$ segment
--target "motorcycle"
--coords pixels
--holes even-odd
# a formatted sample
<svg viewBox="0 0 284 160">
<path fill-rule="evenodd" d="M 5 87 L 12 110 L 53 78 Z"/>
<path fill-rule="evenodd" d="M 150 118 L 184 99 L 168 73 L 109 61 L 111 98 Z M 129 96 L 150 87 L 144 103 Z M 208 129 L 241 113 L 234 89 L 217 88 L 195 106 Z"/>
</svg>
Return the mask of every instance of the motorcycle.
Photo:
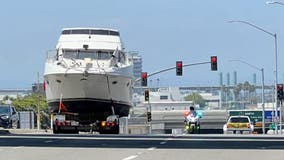
<svg viewBox="0 0 284 160">
<path fill-rule="evenodd" d="M 186 134 L 200 134 L 200 133 L 199 117 L 198 116 L 194 117 L 192 116 L 188 116 L 187 118 L 186 116 L 185 123 L 185 128 L 184 130 Z"/>
</svg>

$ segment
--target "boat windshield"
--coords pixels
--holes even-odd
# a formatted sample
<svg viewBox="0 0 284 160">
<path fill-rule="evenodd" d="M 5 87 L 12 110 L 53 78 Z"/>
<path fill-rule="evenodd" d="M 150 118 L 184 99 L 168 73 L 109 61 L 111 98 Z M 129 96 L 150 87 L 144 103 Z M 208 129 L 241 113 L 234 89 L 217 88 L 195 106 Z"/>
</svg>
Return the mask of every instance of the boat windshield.
<svg viewBox="0 0 284 160">
<path fill-rule="evenodd" d="M 73 59 L 71 58 L 76 59 L 82 59 L 82 60 L 86 58 L 96 59 L 105 60 L 110 59 L 113 52 L 114 51 L 104 51 L 88 50 L 64 50 L 63 52 L 63 56 L 64 58 Z"/>
</svg>

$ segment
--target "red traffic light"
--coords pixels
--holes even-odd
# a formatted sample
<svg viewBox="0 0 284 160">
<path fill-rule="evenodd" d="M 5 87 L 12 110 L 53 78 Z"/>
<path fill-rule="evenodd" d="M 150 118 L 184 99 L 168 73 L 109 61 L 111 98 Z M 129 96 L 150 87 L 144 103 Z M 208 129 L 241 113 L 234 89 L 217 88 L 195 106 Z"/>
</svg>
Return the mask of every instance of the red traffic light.
<svg viewBox="0 0 284 160">
<path fill-rule="evenodd" d="M 277 84 L 277 96 L 278 100 L 283 101 L 284 97 L 283 88 L 283 84 Z"/>
<path fill-rule="evenodd" d="M 212 56 L 211 59 L 211 63 L 217 63 L 217 57 L 216 56 Z"/>
<path fill-rule="evenodd" d="M 217 71 L 217 56 L 211 56 L 211 70 L 213 71 Z"/>
<path fill-rule="evenodd" d="M 147 77 L 147 72 L 142 72 L 141 77 L 142 79 L 146 79 Z"/>
<path fill-rule="evenodd" d="M 147 76 L 148 78 L 147 72 L 142 72 L 141 75 L 141 86 L 147 86 Z"/>
<path fill-rule="evenodd" d="M 181 61 L 177 61 L 176 63 L 176 67 L 181 68 L 182 66 L 182 62 Z"/>
<path fill-rule="evenodd" d="M 182 76 L 182 74 L 183 66 L 182 61 L 176 61 L 176 75 L 178 76 Z"/>
<path fill-rule="evenodd" d="M 277 89 L 278 91 L 282 91 L 283 89 L 283 84 L 277 84 Z"/>
</svg>

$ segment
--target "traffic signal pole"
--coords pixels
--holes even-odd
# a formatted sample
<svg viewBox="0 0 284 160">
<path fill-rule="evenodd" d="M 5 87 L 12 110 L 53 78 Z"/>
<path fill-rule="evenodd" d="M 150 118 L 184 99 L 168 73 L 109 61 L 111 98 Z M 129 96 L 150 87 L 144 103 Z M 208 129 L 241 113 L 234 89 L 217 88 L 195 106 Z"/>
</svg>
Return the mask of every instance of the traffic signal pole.
<svg viewBox="0 0 284 160">
<path fill-rule="evenodd" d="M 152 134 L 152 112 L 151 108 L 150 99 L 148 101 L 149 109 L 150 114 L 151 112 L 151 119 L 149 123 L 149 134 Z M 148 117 L 147 116 L 147 118 L 148 118 Z"/>
<path fill-rule="evenodd" d="M 280 109 L 279 114 L 279 121 L 280 129 L 279 127 L 280 131 L 280 134 L 282 134 L 282 112 L 281 114 L 282 110 L 282 105 L 284 97 L 283 88 L 283 84 L 277 84 L 277 96 L 279 104 L 279 111 Z M 278 130 L 278 121 L 276 125 L 275 124 L 276 128 L 276 134 Z M 275 115 L 278 111 L 278 108 L 276 108 L 276 112 Z M 277 118 L 277 115 L 276 116 Z"/>
<path fill-rule="evenodd" d="M 181 67 L 187 67 L 191 66 L 207 64 L 211 64 L 211 70 L 214 71 L 218 70 L 217 69 L 217 58 L 218 57 L 214 56 L 215 58 L 214 65 L 216 65 L 216 69 L 214 69 L 212 70 L 212 56 L 211 59 L 209 62 L 204 62 L 188 64 L 182 64 L 182 61 L 177 61 L 177 62 L 176 66 L 167 68 L 162 70 L 157 71 L 150 74 L 147 74 L 147 72 L 142 72 L 141 77 L 136 79 L 135 82 L 141 81 L 141 86 L 145 89 L 147 88 L 147 78 L 164 72 L 172 70 L 177 69 L 177 67 L 183 68 Z M 151 104 L 150 102 L 150 98 L 147 98 L 148 100 L 148 108 L 150 113 L 152 113 Z M 149 125 L 149 134 L 153 133 L 152 132 L 152 120 L 150 120 Z M 182 70 L 180 74 L 181 76 L 182 74 Z M 145 90 L 144 91 L 144 97 L 145 95 Z M 149 95 L 149 91 L 148 89 L 148 93 Z M 146 100 L 146 98 L 144 99 Z M 147 118 L 148 120 L 148 117 Z"/>
<path fill-rule="evenodd" d="M 171 67 L 161 70 L 148 74 L 147 77 L 153 76 L 164 72 L 176 69 L 176 66 L 172 67 Z M 208 62 L 202 62 L 198 63 L 186 64 L 182 65 L 182 67 L 186 67 L 198 65 L 206 64 L 210 64 L 212 62 L 210 61 Z M 141 78 L 137 78 L 135 81 L 135 82 L 140 81 L 141 81 Z"/>
</svg>

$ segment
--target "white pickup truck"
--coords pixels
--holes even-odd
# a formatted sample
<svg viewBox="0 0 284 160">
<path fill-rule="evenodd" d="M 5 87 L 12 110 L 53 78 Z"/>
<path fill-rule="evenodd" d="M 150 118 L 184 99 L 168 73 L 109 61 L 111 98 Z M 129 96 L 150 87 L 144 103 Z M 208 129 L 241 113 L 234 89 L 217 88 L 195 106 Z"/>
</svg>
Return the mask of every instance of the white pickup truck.
<svg viewBox="0 0 284 160">
<path fill-rule="evenodd" d="M 235 134 L 235 133 L 240 132 L 242 134 L 244 132 L 253 133 L 254 129 L 254 126 L 251 121 L 249 117 L 247 116 L 230 116 L 226 124 L 223 127 L 223 133 L 226 134 L 232 132 Z"/>
</svg>

